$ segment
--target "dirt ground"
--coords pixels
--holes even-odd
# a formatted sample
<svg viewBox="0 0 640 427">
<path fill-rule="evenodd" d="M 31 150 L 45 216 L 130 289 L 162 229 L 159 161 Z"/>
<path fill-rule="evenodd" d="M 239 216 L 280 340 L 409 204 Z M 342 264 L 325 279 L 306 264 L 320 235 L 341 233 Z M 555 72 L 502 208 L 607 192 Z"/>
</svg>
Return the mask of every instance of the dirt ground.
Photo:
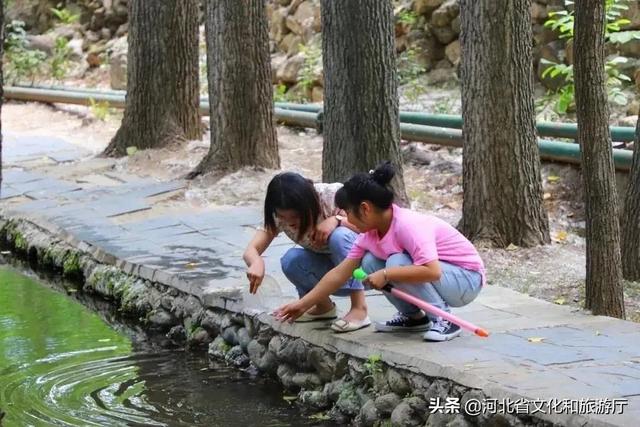
<svg viewBox="0 0 640 427">
<path fill-rule="evenodd" d="M 581 307 L 584 301 L 585 251 L 581 177 L 578 168 L 562 164 L 544 163 L 542 168 L 545 204 L 548 211 L 553 243 L 547 246 L 527 249 L 512 246 L 507 249 L 479 248 L 488 268 L 488 283 L 509 288 L 559 304 L 566 304 Z M 455 225 L 460 220 L 462 201 L 462 165 L 461 150 L 421 144 L 403 144 L 406 157 L 404 176 L 412 206 L 416 210 L 432 213 Z M 57 136 L 86 149 L 94 155 L 99 154 L 115 133 L 121 120 L 121 112 L 113 111 L 103 122 L 94 118 L 87 107 L 8 102 L 2 108 L 3 131 L 24 134 Z M 170 198 L 158 202 L 157 208 L 164 210 L 179 206 L 208 207 L 219 205 L 261 205 L 268 181 L 278 171 L 247 168 L 226 176 L 206 175 L 189 182 L 185 190 Z M 92 160 L 103 170 L 114 170 L 161 180 L 180 179 L 193 169 L 209 149 L 209 136 L 207 132 L 200 141 L 192 141 L 157 150 L 144 150 L 125 158 Z M 296 171 L 314 180 L 321 180 L 322 137 L 313 130 L 278 127 L 278 133 L 282 170 Z M 627 283 L 626 292 L 627 318 L 640 321 L 640 283 Z M 68 175 L 67 180 L 80 177 Z"/>
</svg>

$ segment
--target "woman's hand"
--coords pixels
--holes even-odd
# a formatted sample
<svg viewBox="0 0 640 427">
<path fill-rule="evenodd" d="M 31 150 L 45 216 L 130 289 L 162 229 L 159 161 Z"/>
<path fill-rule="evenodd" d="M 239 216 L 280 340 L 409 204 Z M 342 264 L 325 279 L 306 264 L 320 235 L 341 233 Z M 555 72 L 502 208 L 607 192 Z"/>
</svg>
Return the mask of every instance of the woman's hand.
<svg viewBox="0 0 640 427">
<path fill-rule="evenodd" d="M 277 320 L 282 321 L 287 321 L 290 323 L 292 323 L 309 309 L 305 305 L 301 299 L 297 301 L 293 302 L 282 306 L 277 309 L 273 313 Z"/>
<path fill-rule="evenodd" d="M 264 278 L 265 274 L 265 266 L 262 257 L 258 257 L 248 268 L 246 274 L 249 281 L 251 295 L 256 293 Z"/>
<path fill-rule="evenodd" d="M 376 289 L 381 290 L 387 283 L 383 270 L 380 270 L 368 275 L 367 278 L 363 280 L 363 284 L 364 284 Z"/>
<path fill-rule="evenodd" d="M 330 235 L 338 226 L 338 220 L 333 216 L 326 219 L 316 226 L 316 229 L 313 236 L 314 244 L 317 247 L 322 247 L 326 245 Z"/>
</svg>

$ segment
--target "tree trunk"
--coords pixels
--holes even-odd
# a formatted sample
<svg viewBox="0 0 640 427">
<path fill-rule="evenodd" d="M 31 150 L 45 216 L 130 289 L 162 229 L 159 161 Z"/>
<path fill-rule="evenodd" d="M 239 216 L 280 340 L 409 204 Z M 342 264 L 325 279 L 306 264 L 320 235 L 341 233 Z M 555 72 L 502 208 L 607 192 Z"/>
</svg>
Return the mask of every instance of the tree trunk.
<svg viewBox="0 0 640 427">
<path fill-rule="evenodd" d="M 197 0 L 167 0 L 159 1 L 129 0 L 130 21 L 128 39 L 127 93 L 124 116 L 121 126 L 105 151 L 105 155 L 125 155 L 127 147 L 132 146 L 142 149 L 162 147 L 172 142 L 200 138 L 202 133 L 199 116 L 198 14 L 199 4 Z"/>
<path fill-rule="evenodd" d="M 323 180 L 327 182 L 344 181 L 357 172 L 367 172 L 383 161 L 388 159 L 395 165 L 397 173 L 392 183 L 398 202 L 407 201 L 403 179 L 401 156 L 399 146 L 400 138 L 394 36 L 394 20 L 392 4 L 389 0 L 368 1 L 364 0 L 321 0 L 321 11 L 323 43 L 324 95 L 324 115 Z"/>
<path fill-rule="evenodd" d="M 634 145 L 634 152 L 631 170 L 629 176 L 629 181 L 626 196 L 625 207 L 625 211 L 623 215 L 623 228 L 621 249 L 622 253 L 622 262 L 624 279 L 635 281 L 640 281 L 640 114 L 636 129 L 636 133 Z"/>
<path fill-rule="evenodd" d="M 609 113 L 605 83 L 605 0 L 582 0 L 576 3 L 575 19 L 574 62 L 574 74 L 578 129 L 578 139 L 582 154 L 582 165 L 586 202 L 586 308 L 597 314 L 623 318 L 624 314 L 618 204 L 612 148 L 608 125 Z"/>
<path fill-rule="evenodd" d="M 550 243 L 548 217 L 543 205 L 543 193 L 540 171 L 540 158 L 536 139 L 532 68 L 532 31 L 530 13 L 531 0 L 461 0 L 460 12 L 462 25 L 461 42 L 462 52 L 461 65 L 463 132 L 463 217 L 459 228 L 469 239 L 477 241 L 484 240 L 502 248 L 511 244 L 527 247 Z"/>
<path fill-rule="evenodd" d="M 191 176 L 214 170 L 231 171 L 247 166 L 270 168 L 279 168 L 280 162 L 273 116 L 273 95 L 268 35 L 268 27 L 264 0 L 213 0 L 205 2 L 205 11 L 211 128 L 211 146 L 208 154 L 201 162 Z"/>
</svg>

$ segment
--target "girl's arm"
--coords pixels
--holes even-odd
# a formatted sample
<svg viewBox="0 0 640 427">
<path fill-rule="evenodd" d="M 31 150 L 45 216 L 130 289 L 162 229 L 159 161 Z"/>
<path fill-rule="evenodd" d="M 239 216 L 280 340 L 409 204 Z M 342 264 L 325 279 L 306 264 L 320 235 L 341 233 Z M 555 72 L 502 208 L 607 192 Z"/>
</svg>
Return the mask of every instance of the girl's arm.
<svg viewBox="0 0 640 427">
<path fill-rule="evenodd" d="M 292 322 L 318 303 L 324 300 L 330 295 L 337 290 L 352 276 L 353 272 L 360 264 L 360 259 L 353 259 L 345 258 L 342 262 L 327 273 L 325 275 L 310 292 L 298 301 L 282 306 L 276 310 L 274 314 L 279 320 Z"/>
<path fill-rule="evenodd" d="M 250 285 L 250 293 L 255 294 L 263 279 L 265 274 L 265 266 L 261 255 L 268 247 L 275 237 L 275 235 L 268 231 L 258 230 L 244 252 L 243 258 L 248 267 L 246 274 Z"/>
</svg>

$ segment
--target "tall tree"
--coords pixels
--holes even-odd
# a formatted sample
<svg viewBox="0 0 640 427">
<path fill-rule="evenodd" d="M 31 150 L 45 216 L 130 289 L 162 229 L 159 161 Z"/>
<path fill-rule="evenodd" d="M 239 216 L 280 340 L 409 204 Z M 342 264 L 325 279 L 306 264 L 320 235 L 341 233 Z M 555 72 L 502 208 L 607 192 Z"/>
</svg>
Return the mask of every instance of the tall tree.
<svg viewBox="0 0 640 427">
<path fill-rule="evenodd" d="M 280 162 L 275 128 L 273 120 L 273 95 L 268 37 L 268 27 L 264 0 L 206 0 L 205 5 L 205 17 L 211 129 L 211 143 L 209 152 L 190 176 L 213 170 L 232 171 L 245 166 L 253 166 L 269 168 L 279 168 Z"/>
<path fill-rule="evenodd" d="M 127 93 L 124 116 L 121 126 L 105 151 L 105 155 L 124 155 L 128 146 L 134 146 L 141 149 L 162 147 L 172 142 L 200 138 L 202 133 L 199 116 L 198 14 L 199 0 L 168 0 L 158 1 L 130 0 L 128 4 L 129 10 Z"/>
<path fill-rule="evenodd" d="M 323 181 L 328 182 L 347 180 L 354 172 L 366 172 L 384 160 L 390 160 L 398 171 L 392 185 L 400 202 L 407 199 L 402 175 L 402 164 L 399 146 L 400 137 L 394 38 L 394 24 L 393 7 L 389 0 L 370 1 L 366 0 L 321 0 L 321 15 L 323 40 L 324 98 L 324 114 Z"/>
<path fill-rule="evenodd" d="M 622 264 L 624 278 L 635 281 L 640 281 L 640 114 L 636 128 L 636 132 L 634 144 L 634 152 L 625 202 L 625 210 L 623 216 L 623 228 L 621 248 L 622 254 Z"/>
<path fill-rule="evenodd" d="M 532 32 L 530 10 L 531 0 L 462 0 L 460 8 L 461 22 L 461 70 L 463 129 L 463 216 L 460 226 L 463 233 L 472 240 L 484 240 L 503 248 L 511 244 L 528 247 L 550 242 L 548 219 L 543 203 L 543 193 L 540 171 L 540 158 L 536 139 L 532 68 Z"/>
<path fill-rule="evenodd" d="M 594 314 L 600 314 L 623 318 L 625 314 L 623 300 L 622 275 L 618 205 L 612 147 L 608 124 L 609 112 L 607 100 L 605 66 L 605 0 L 582 0 L 575 3 L 574 46 L 574 74 L 578 129 L 578 139 L 582 154 L 582 165 L 586 202 L 586 308 L 591 309 Z"/>
</svg>

